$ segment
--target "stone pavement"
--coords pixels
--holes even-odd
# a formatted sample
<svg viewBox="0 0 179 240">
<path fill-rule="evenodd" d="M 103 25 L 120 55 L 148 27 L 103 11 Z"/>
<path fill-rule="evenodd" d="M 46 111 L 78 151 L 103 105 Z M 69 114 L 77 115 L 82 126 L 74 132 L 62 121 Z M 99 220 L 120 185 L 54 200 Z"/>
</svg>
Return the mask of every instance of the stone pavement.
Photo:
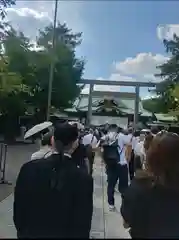
<svg viewBox="0 0 179 240">
<path fill-rule="evenodd" d="M 1 202 L 0 203 L 0 238 L 16 238 L 16 231 L 14 227 L 12 215 L 13 201 L 13 196 L 11 193 L 11 195 Z"/>
<path fill-rule="evenodd" d="M 128 231 L 123 228 L 123 223 L 122 218 L 120 212 L 121 198 L 119 193 L 115 193 L 116 212 L 110 212 L 108 206 L 106 192 L 107 194 L 107 184 L 106 180 L 107 180 L 104 167 L 101 163 L 101 159 L 100 158 L 96 158 L 93 176 L 94 176 L 94 208 L 92 225 L 91 234 L 92 238 L 106 238 L 104 239 L 113 238 L 130 238 Z"/>
<path fill-rule="evenodd" d="M 116 202 L 117 212 L 109 212 L 107 203 L 106 198 L 106 177 L 104 172 L 104 168 L 101 164 L 100 158 L 96 158 L 96 163 L 94 167 L 94 209 L 92 225 L 91 233 L 91 237 L 96 239 L 103 238 L 129 238 L 128 232 L 123 228 L 122 223 L 122 219 L 120 213 L 120 207 L 121 201 L 120 194 L 116 192 Z M 0 238 L 16 238 L 16 231 L 13 224 L 12 214 L 13 200 L 13 193 L 11 195 L 1 202 L 0 203 Z"/>
<path fill-rule="evenodd" d="M 19 144 L 17 145 L 9 145 L 8 148 L 6 164 L 6 170 L 5 179 L 12 183 L 12 185 L 2 184 L 0 184 L 0 202 L 8 196 L 13 192 L 14 185 L 21 166 L 26 162 L 30 160 L 31 154 L 36 150 L 36 146 L 32 144 L 30 145 L 23 145 Z"/>
</svg>

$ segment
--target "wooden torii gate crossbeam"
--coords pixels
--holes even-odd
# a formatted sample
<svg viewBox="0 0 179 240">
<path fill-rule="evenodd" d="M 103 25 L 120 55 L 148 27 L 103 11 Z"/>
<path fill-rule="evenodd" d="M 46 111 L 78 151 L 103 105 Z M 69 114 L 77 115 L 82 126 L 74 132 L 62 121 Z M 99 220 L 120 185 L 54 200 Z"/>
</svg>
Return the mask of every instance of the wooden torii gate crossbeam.
<svg viewBox="0 0 179 240">
<path fill-rule="evenodd" d="M 134 126 L 136 127 L 138 123 L 139 107 L 139 102 L 140 98 L 139 95 L 140 87 L 150 87 L 148 88 L 156 87 L 156 83 L 150 82 L 146 82 L 128 81 L 121 81 L 103 80 L 84 79 L 83 79 L 78 83 L 83 84 L 89 84 L 90 86 L 89 92 L 88 111 L 88 123 L 90 126 L 92 114 L 92 100 L 94 85 L 100 85 L 119 86 L 130 86 L 135 87 L 135 103 L 134 110 L 135 108 L 134 117 Z"/>
</svg>

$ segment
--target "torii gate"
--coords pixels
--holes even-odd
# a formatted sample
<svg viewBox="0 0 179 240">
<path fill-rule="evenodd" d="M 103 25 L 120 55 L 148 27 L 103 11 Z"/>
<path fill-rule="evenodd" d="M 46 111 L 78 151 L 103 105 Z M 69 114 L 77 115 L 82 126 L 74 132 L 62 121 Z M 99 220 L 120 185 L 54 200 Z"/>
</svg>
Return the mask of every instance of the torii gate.
<svg viewBox="0 0 179 240">
<path fill-rule="evenodd" d="M 88 118 L 87 118 L 89 126 L 91 122 L 92 112 L 92 100 L 94 85 L 100 85 L 119 86 L 126 86 L 135 87 L 135 105 L 134 110 L 135 108 L 134 117 L 134 127 L 136 127 L 138 123 L 139 107 L 139 99 L 140 101 L 139 95 L 140 87 L 150 87 L 148 88 L 155 87 L 156 85 L 156 83 L 148 82 L 127 81 L 120 81 L 102 80 L 84 79 L 83 79 L 78 83 L 83 84 L 89 84 L 90 86 L 89 92 L 88 111 Z"/>
</svg>

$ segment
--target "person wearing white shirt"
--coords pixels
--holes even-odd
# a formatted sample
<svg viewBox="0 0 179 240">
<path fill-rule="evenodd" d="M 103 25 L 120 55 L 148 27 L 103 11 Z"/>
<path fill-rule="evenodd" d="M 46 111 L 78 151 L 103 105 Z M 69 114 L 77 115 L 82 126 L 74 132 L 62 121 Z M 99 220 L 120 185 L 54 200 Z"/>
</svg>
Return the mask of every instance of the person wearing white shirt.
<svg viewBox="0 0 179 240">
<path fill-rule="evenodd" d="M 95 148 L 97 144 L 97 142 L 98 142 L 96 137 L 95 137 L 93 132 L 91 129 L 90 132 L 83 137 L 82 142 L 84 145 L 84 146 L 91 145 L 93 149 L 94 148 Z"/>
<path fill-rule="evenodd" d="M 94 149 L 95 149 L 98 142 L 97 139 L 94 134 L 92 129 L 90 129 L 90 132 L 84 136 L 82 140 L 82 144 L 86 147 L 86 150 L 88 154 L 89 164 L 89 171 L 92 176 L 93 171 L 93 167 L 95 155 Z"/>
<path fill-rule="evenodd" d="M 128 129 L 128 134 L 129 142 L 132 146 L 132 150 L 130 159 L 129 164 L 129 170 L 130 180 L 132 180 L 134 176 L 135 169 L 134 158 L 134 149 L 137 143 L 137 138 L 136 138 L 138 134 L 136 131 L 133 135 L 133 129 L 131 128 Z"/>
<path fill-rule="evenodd" d="M 131 137 L 130 139 L 128 135 L 125 135 L 121 133 L 119 133 L 118 137 L 119 151 L 120 157 L 119 166 L 119 181 L 118 190 L 122 195 L 128 186 L 129 178 L 128 179 L 129 174 L 128 169 L 128 162 L 126 158 L 126 146 L 131 144 Z"/>
<path fill-rule="evenodd" d="M 43 137 L 41 141 L 41 143 L 40 150 L 32 154 L 31 159 L 31 160 L 35 160 L 44 158 L 45 159 L 51 155 L 52 155 L 53 151 L 51 146 L 51 142 L 52 134 L 50 133 L 46 133 Z"/>
<path fill-rule="evenodd" d="M 128 186 L 128 169 L 127 162 L 125 156 L 125 146 L 128 141 L 127 137 L 125 135 L 121 133 L 117 133 L 117 126 L 113 125 L 109 128 L 109 131 L 107 135 L 102 138 L 102 140 L 110 145 L 111 144 L 116 140 L 117 142 L 117 146 L 118 156 L 115 162 L 115 164 L 111 165 L 109 160 L 107 165 L 106 163 L 107 171 L 107 176 L 108 180 L 107 193 L 108 198 L 109 210 L 111 211 L 115 210 L 115 201 L 114 197 L 115 187 L 117 183 L 118 179 L 119 180 L 118 189 L 121 194 L 123 193 Z M 107 164 L 107 159 L 105 161 Z M 104 155 L 104 159 L 106 158 Z"/>
</svg>

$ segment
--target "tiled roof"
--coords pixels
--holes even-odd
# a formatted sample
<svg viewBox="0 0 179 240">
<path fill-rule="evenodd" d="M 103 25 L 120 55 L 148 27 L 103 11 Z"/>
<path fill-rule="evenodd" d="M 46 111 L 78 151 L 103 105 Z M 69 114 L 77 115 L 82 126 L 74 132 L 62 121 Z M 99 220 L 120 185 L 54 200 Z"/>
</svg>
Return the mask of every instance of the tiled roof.
<svg viewBox="0 0 179 240">
<path fill-rule="evenodd" d="M 116 97 L 113 98 L 113 99 L 118 106 L 119 110 L 120 108 L 121 113 L 128 114 L 134 114 L 135 103 L 135 99 L 129 98 L 131 99 L 123 99 Z M 72 108 L 66 110 L 70 112 L 82 111 L 84 112 L 88 111 L 88 101 L 89 95 L 85 94 L 83 94 L 78 98 L 76 99 L 74 103 Z M 92 111 L 94 112 L 98 110 L 99 108 L 99 106 L 98 105 L 100 101 L 104 100 L 104 97 L 102 96 L 93 96 L 92 101 Z M 139 114 L 140 112 L 142 116 L 152 116 L 152 113 L 149 112 L 144 109 L 142 105 L 142 103 L 140 100 L 139 105 Z"/>
<path fill-rule="evenodd" d="M 157 113 L 159 114 L 155 114 L 156 117 L 158 121 L 177 121 L 177 117 L 173 116 L 169 116 L 168 114 Z"/>
</svg>

